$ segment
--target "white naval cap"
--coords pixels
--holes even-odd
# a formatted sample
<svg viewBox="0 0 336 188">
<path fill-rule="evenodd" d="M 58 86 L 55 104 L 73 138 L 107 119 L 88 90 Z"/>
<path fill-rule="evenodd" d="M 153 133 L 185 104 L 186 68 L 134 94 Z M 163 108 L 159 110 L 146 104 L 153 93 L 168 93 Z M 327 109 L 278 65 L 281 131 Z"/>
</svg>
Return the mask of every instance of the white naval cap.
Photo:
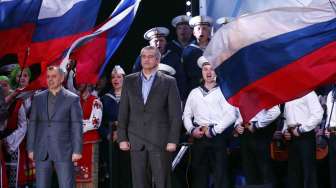
<svg viewBox="0 0 336 188">
<path fill-rule="evenodd" d="M 209 62 L 204 56 L 200 56 L 197 61 L 197 64 L 201 69 L 205 63 L 209 64 Z"/>
<path fill-rule="evenodd" d="M 173 19 L 171 22 L 172 26 L 175 27 L 180 24 L 187 24 L 188 26 L 190 18 L 190 17 L 186 15 L 181 15 L 179 16 L 178 16 L 174 18 Z"/>
<path fill-rule="evenodd" d="M 221 25 L 227 24 L 228 23 L 234 20 L 234 18 L 232 17 L 221 17 L 216 20 L 216 24 Z"/>
<path fill-rule="evenodd" d="M 159 63 L 158 67 L 158 71 L 162 71 L 164 73 L 172 76 L 175 75 L 176 72 L 174 68 L 166 64 L 160 63 Z"/>
<path fill-rule="evenodd" d="M 114 73 L 119 74 L 125 75 L 125 71 L 123 69 L 120 65 L 115 65 L 111 73 L 112 74 L 116 74 Z"/>
<path fill-rule="evenodd" d="M 156 27 L 152 28 L 145 32 L 144 37 L 145 40 L 151 40 L 155 37 L 167 37 L 169 34 L 169 29 L 168 29 L 165 27 Z"/>
<path fill-rule="evenodd" d="M 192 27 L 194 27 L 198 25 L 207 25 L 212 26 L 213 21 L 211 17 L 207 16 L 194 16 L 196 17 L 192 17 L 189 21 L 189 25 Z"/>
</svg>

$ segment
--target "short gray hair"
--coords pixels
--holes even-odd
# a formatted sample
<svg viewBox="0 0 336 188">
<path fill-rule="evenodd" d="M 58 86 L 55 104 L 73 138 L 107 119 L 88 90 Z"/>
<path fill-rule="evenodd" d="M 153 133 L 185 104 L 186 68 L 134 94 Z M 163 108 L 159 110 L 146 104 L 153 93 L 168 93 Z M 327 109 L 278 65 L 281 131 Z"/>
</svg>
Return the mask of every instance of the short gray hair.
<svg viewBox="0 0 336 188">
<path fill-rule="evenodd" d="M 52 66 L 48 66 L 47 70 L 50 71 L 54 70 L 58 72 L 60 75 L 65 76 L 65 73 L 63 69 L 59 66 L 51 65 Z"/>
<path fill-rule="evenodd" d="M 153 46 L 146 46 L 142 48 L 140 53 L 140 57 L 142 55 L 144 51 L 150 50 L 154 50 L 155 52 L 155 54 L 154 54 L 156 58 L 156 59 L 160 60 L 161 58 L 161 54 L 158 48 L 157 48 Z"/>
</svg>

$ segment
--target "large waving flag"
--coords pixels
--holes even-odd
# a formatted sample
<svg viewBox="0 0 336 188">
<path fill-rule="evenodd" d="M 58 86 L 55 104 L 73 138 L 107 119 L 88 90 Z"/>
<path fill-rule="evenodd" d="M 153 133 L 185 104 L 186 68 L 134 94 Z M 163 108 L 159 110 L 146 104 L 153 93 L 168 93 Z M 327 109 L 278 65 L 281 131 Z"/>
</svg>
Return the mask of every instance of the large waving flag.
<svg viewBox="0 0 336 188">
<path fill-rule="evenodd" d="M 25 52 L 29 45 L 31 41 L 32 36 L 35 29 L 42 0 L 2 0 L 0 3 L 0 58 L 5 55 L 11 53 Z"/>
<path fill-rule="evenodd" d="M 9 53 L 15 53 L 19 54 L 19 61 L 22 66 L 29 66 L 35 63 L 40 63 L 43 61 L 53 61 L 59 57 L 76 39 L 91 32 L 94 25 L 100 4 L 100 0 L 14 0 L 1 0 L 0 5 L 0 57 Z M 27 62 L 22 62 L 28 54 Z M 26 54 L 28 47 L 30 53 Z"/>
<path fill-rule="evenodd" d="M 314 89 L 318 86 L 335 80 L 336 72 L 336 7 L 334 2 L 322 0 L 318 3 L 314 3 L 308 7 L 291 7 L 277 8 L 241 17 L 219 29 L 215 34 L 204 53 L 204 55 L 216 68 L 216 72 L 220 81 L 220 85 L 223 93 L 230 103 L 240 108 L 244 120 L 248 120 L 263 108 L 268 108 L 303 95 Z"/>
<path fill-rule="evenodd" d="M 69 60 L 70 54 L 72 54 L 71 58 L 76 59 L 77 63 L 76 68 L 76 79 L 77 83 L 90 83 L 95 84 L 99 77 L 99 74 L 103 73 L 104 68 L 113 54 L 121 43 L 134 19 L 140 0 L 122 0 L 111 15 L 107 22 L 104 23 L 93 32 L 78 39 L 73 43 L 67 51 L 61 64 L 61 68 L 65 69 Z M 29 85 L 25 90 L 32 90 L 46 86 L 46 74 L 47 66 L 51 63 L 44 61 L 40 63 L 41 71 L 40 76 Z"/>
<path fill-rule="evenodd" d="M 0 0 L 0 57 L 8 53 L 17 53 L 19 56 L 19 62 L 22 67 L 26 67 L 36 63 L 40 64 L 41 70 L 41 76 L 36 79 L 27 89 L 35 89 L 45 85 L 45 71 L 47 66 L 51 63 L 53 63 L 62 56 L 63 52 L 77 39 L 93 31 L 93 27 L 95 23 L 101 0 Z"/>
<path fill-rule="evenodd" d="M 74 53 L 71 57 L 77 61 L 76 70 L 76 79 L 77 83 L 96 83 L 99 78 L 103 73 L 104 70 L 110 59 L 117 49 L 121 43 L 123 39 L 127 33 L 135 17 L 140 0 L 122 0 L 117 6 L 111 15 L 107 22 L 106 22 L 94 32 L 91 34 L 83 37 L 79 39 L 72 44 L 65 57 L 61 65 L 61 67 L 65 68 L 69 60 L 70 54 Z"/>
<path fill-rule="evenodd" d="M 41 6 L 36 24 L 36 28 L 34 31 L 32 38 L 32 42 L 30 46 L 30 52 L 28 60 L 24 66 L 29 66 L 35 63 L 40 63 L 44 61 L 51 62 L 59 58 L 64 51 L 66 49 L 78 38 L 91 32 L 96 20 L 97 15 L 100 5 L 100 0 L 43 0 Z M 21 55 L 21 59 L 23 59 Z"/>
</svg>

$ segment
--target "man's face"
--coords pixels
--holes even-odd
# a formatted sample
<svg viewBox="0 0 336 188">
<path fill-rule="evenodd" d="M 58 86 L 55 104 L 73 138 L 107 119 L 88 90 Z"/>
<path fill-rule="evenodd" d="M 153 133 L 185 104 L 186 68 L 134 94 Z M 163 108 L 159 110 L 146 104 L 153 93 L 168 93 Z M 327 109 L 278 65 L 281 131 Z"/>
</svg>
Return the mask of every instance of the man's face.
<svg viewBox="0 0 336 188">
<path fill-rule="evenodd" d="M 204 41 L 209 39 L 210 33 L 210 27 L 207 25 L 198 25 L 193 28 L 193 33 L 195 37 L 198 41 Z"/>
<path fill-rule="evenodd" d="M 0 82 L 0 86 L 1 86 L 6 96 L 8 95 L 10 90 L 10 86 L 8 82 L 4 80 L 1 80 Z"/>
<path fill-rule="evenodd" d="M 141 55 L 141 64 L 143 68 L 144 69 L 151 70 L 157 67 L 160 62 L 160 61 L 155 55 L 155 50 L 151 50 L 147 49 L 149 50 L 144 50 Z"/>
<path fill-rule="evenodd" d="M 51 69 L 47 71 L 47 81 L 48 89 L 53 90 L 57 89 L 61 87 L 62 83 L 64 80 L 64 76 L 56 69 Z"/>
<path fill-rule="evenodd" d="M 151 46 L 158 48 L 161 54 L 163 54 L 165 52 L 166 48 L 167 41 L 166 41 L 165 37 L 153 37 L 155 38 L 151 39 L 149 43 L 150 43 L 150 47 Z"/>
<path fill-rule="evenodd" d="M 211 65 L 207 64 L 205 65 L 203 65 L 202 68 L 202 75 L 205 82 L 206 83 L 212 83 L 216 81 L 216 74 L 214 70 Z"/>
<path fill-rule="evenodd" d="M 189 41 L 192 35 L 192 28 L 187 24 L 178 24 L 176 27 L 176 33 L 178 40 L 183 41 Z"/>
</svg>

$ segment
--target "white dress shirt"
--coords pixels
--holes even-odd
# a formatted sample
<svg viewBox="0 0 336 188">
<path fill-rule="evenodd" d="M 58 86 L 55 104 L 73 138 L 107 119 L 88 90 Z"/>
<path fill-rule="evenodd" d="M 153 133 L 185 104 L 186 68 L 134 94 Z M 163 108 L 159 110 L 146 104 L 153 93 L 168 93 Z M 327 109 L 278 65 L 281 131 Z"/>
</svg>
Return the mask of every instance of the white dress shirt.
<svg viewBox="0 0 336 188">
<path fill-rule="evenodd" d="M 256 122 L 255 124 L 256 128 L 263 128 L 267 126 L 273 122 L 280 114 L 280 109 L 278 105 L 268 109 L 264 109 L 261 111 L 249 121 L 252 122 Z"/>
<path fill-rule="evenodd" d="M 306 95 L 302 97 L 285 103 L 284 116 L 285 120 L 284 125 L 283 132 L 289 128 L 289 127 L 294 126 L 300 124 L 299 132 L 308 132 L 312 130 L 321 122 L 323 115 L 323 109 L 315 92 L 311 92 Z"/>
<path fill-rule="evenodd" d="M 198 87 L 192 90 L 188 97 L 183 115 L 183 119 L 186 130 L 190 133 L 196 128 L 194 124 L 205 126 L 210 126 L 210 134 L 214 135 L 222 133 L 225 129 L 234 123 L 237 118 L 236 115 L 236 110 L 233 106 L 228 103 L 221 92 L 218 86 L 208 91 L 204 90 L 202 87 Z"/>
<path fill-rule="evenodd" d="M 267 126 L 273 122 L 280 114 L 281 113 L 280 109 L 278 105 L 268 109 L 264 109 L 262 110 L 257 114 L 249 121 L 250 123 L 254 122 L 254 126 L 258 129 L 259 128 L 263 128 Z M 240 113 L 239 112 L 239 117 L 235 124 L 235 126 L 236 126 L 243 123 L 242 118 Z"/>
</svg>

